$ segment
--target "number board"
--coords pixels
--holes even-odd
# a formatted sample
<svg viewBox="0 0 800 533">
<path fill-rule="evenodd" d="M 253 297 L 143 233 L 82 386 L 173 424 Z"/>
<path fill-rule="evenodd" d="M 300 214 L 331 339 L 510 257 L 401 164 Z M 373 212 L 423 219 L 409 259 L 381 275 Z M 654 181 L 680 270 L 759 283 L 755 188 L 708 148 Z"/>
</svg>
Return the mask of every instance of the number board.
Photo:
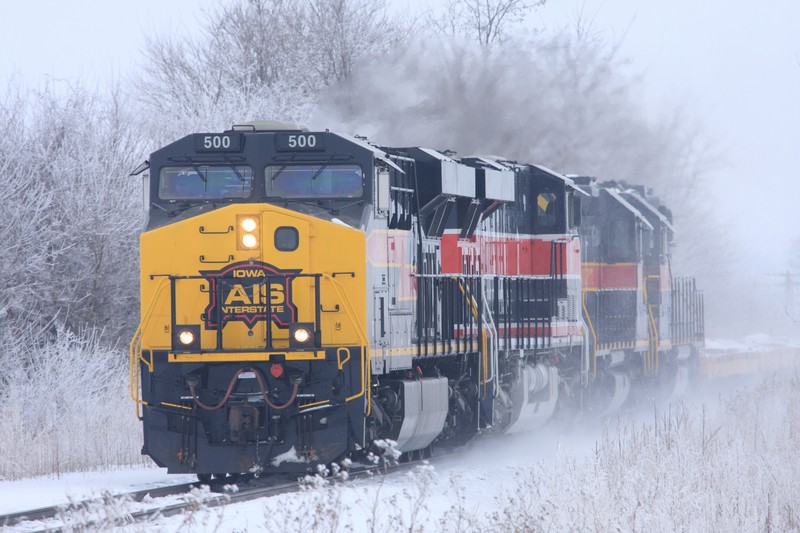
<svg viewBox="0 0 800 533">
<path fill-rule="evenodd" d="M 324 135 L 311 133 L 279 133 L 275 135 L 276 143 L 276 149 L 280 151 L 321 151 L 325 150 Z"/>
<path fill-rule="evenodd" d="M 197 134 L 194 136 L 195 142 L 195 151 L 226 152 L 240 152 L 242 148 L 242 141 L 241 134 Z"/>
</svg>

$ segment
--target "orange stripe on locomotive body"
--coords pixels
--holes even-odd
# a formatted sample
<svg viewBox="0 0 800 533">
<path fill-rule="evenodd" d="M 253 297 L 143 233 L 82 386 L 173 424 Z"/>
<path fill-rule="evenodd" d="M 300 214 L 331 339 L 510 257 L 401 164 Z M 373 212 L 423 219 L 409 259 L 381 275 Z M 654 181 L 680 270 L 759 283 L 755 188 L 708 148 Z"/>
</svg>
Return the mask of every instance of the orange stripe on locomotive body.
<svg viewBox="0 0 800 533">
<path fill-rule="evenodd" d="M 443 273 L 460 274 L 466 270 L 487 275 L 514 276 L 540 276 L 579 277 L 581 273 L 580 240 L 577 236 L 565 235 L 503 235 L 479 232 L 469 239 L 459 239 L 458 231 L 448 231 L 442 236 L 441 253 Z M 480 269 L 475 262 L 480 256 Z M 554 251 L 561 256 L 553 258 Z"/>
<path fill-rule="evenodd" d="M 644 269 L 645 275 L 650 279 L 658 278 L 658 289 L 662 292 L 667 292 L 671 291 L 671 274 L 669 265 L 665 264 L 645 264 Z"/>
<path fill-rule="evenodd" d="M 643 265 L 640 263 L 584 263 L 582 267 L 582 277 L 584 290 L 590 291 L 605 290 L 635 290 L 640 289 L 643 272 Z"/>
<path fill-rule="evenodd" d="M 530 337 L 538 337 L 543 338 L 552 337 L 579 336 L 584 335 L 581 324 L 560 321 L 550 326 L 512 326 L 507 328 L 503 325 L 497 326 L 497 332 L 500 337 L 507 335 L 514 337 L 518 335 L 523 338 Z"/>
</svg>

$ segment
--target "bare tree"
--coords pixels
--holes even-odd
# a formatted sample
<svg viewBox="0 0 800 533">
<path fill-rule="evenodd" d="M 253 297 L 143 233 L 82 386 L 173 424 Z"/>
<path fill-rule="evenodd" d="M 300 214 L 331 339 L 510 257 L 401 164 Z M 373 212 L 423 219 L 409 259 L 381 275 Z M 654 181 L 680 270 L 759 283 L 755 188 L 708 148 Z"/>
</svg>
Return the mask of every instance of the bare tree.
<svg viewBox="0 0 800 533">
<path fill-rule="evenodd" d="M 364 56 L 386 53 L 406 36 L 408 27 L 387 15 L 385 0 L 240 0 L 224 5 L 207 15 L 202 32 L 196 38 L 179 40 L 157 37 L 147 42 L 145 71 L 137 86 L 137 93 L 146 107 L 144 115 L 156 121 L 148 127 L 158 142 L 193 129 L 224 127 L 247 118 L 274 118 L 302 122 L 308 118 L 321 88 L 347 78 L 358 60 Z"/>
<path fill-rule="evenodd" d="M 429 17 L 429 26 L 437 33 L 463 35 L 475 40 L 482 45 L 486 45 L 502 42 L 513 27 L 524 20 L 535 8 L 544 4 L 546 0 L 449 0 L 444 11 Z"/>
<path fill-rule="evenodd" d="M 316 90 L 342 80 L 349 76 L 357 60 L 362 57 L 373 55 L 381 55 L 391 50 L 393 46 L 404 38 L 407 31 L 406 25 L 398 20 L 388 16 L 384 0 L 315 0 L 307 3 L 307 13 L 298 17 L 298 21 L 306 21 L 301 30 L 303 43 L 308 44 L 299 48 L 310 66 L 314 64 L 316 79 L 313 83 Z"/>
<path fill-rule="evenodd" d="M 5 281 L 0 290 L 0 315 L 3 327 L 42 328 L 50 324 L 63 324 L 75 330 L 88 325 L 106 329 L 109 336 L 115 338 L 121 332 L 130 331 L 134 320 L 129 313 L 137 301 L 135 268 L 128 267 L 136 264 L 135 235 L 141 224 L 138 184 L 126 176 L 143 144 L 125 112 L 125 103 L 117 90 L 103 96 L 76 88 L 70 89 L 63 95 L 49 88 L 39 93 L 23 93 L 10 87 L 0 109 L 0 193 L 4 199 L 0 211 L 4 223 L 0 231 L 0 277 Z"/>
</svg>

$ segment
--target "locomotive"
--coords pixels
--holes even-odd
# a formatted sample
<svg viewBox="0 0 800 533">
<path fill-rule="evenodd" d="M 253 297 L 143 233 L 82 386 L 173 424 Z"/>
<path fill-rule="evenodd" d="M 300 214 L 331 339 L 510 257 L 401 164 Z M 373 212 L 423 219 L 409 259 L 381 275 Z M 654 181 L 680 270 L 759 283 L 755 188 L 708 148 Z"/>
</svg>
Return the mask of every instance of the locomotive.
<svg viewBox="0 0 800 533">
<path fill-rule="evenodd" d="M 202 479 L 237 474 L 303 473 L 348 457 L 358 458 L 375 450 L 375 443 L 390 439 L 404 456 L 429 455 L 433 446 L 458 447 L 484 433 L 510 433 L 535 429 L 565 406 L 602 414 L 619 409 L 638 385 L 659 383 L 674 393 L 687 386 L 691 364 L 703 351 L 702 295 L 691 279 L 673 278 L 668 260 L 674 237 L 671 212 L 643 188 L 558 173 L 541 166 L 490 156 L 459 157 L 451 152 L 419 147 L 383 147 L 361 138 L 274 121 L 255 121 L 218 133 L 195 133 L 157 150 L 134 173 L 143 177 L 147 224 L 140 237 L 141 321 L 130 346 L 131 394 L 143 425 L 144 453 L 171 473 L 195 473 Z"/>
</svg>

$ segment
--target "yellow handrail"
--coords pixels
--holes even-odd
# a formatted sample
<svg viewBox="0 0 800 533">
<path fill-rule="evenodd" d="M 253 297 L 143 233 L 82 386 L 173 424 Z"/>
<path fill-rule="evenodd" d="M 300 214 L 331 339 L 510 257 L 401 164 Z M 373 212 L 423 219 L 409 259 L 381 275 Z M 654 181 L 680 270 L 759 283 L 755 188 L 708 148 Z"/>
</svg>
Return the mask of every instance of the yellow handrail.
<svg viewBox="0 0 800 533">
<path fill-rule="evenodd" d="M 133 336 L 129 346 L 129 393 L 131 398 L 135 403 L 136 414 L 137 418 L 141 419 L 139 412 L 139 405 L 147 405 L 147 402 L 141 400 L 139 396 L 139 361 L 143 362 L 152 373 L 153 369 L 152 352 L 149 360 L 142 358 L 142 340 L 144 331 L 152 316 L 157 301 L 162 291 L 170 279 L 165 277 L 161 279 L 144 317 L 140 322 Z"/>
<path fill-rule="evenodd" d="M 369 342 L 365 334 L 365 330 L 354 311 L 349 299 L 338 281 L 331 275 L 323 273 L 322 277 L 329 281 L 336 291 L 345 308 L 346 313 L 350 318 L 360 338 L 362 345 L 362 388 L 360 392 L 352 396 L 346 398 L 347 402 L 359 397 L 366 395 L 365 413 L 369 415 L 371 411 L 371 391 L 369 385 L 371 382 L 371 366 L 369 354 Z"/>
<path fill-rule="evenodd" d="M 644 279 L 643 288 L 644 303 L 648 311 L 649 339 L 648 357 L 649 361 L 646 361 L 645 368 L 645 375 L 651 375 L 656 374 L 658 370 L 659 332 L 654 318 L 652 312 L 652 306 L 650 305 L 647 290 L 647 279 L 658 279 L 658 276 L 648 276 Z"/>
<path fill-rule="evenodd" d="M 452 276 L 451 279 L 456 280 L 460 291 L 466 299 L 472 313 L 473 317 L 482 329 L 481 320 L 478 315 L 477 304 L 474 297 L 458 277 Z M 486 345 L 486 332 L 483 330 L 483 337 L 482 356 L 483 376 L 484 378 L 482 384 L 484 388 L 483 393 L 485 399 L 486 385 L 489 379 L 487 376 L 488 372 L 488 351 Z M 473 341 L 470 337 L 470 349 L 473 349 Z M 465 326 L 465 334 L 466 332 L 466 324 Z"/>
<path fill-rule="evenodd" d="M 585 297 L 587 290 L 585 287 L 582 291 L 582 307 L 588 323 L 593 340 L 593 371 L 592 380 L 596 379 L 597 369 L 597 339 L 595 330 L 594 330 L 592 321 L 585 304 Z"/>
</svg>

